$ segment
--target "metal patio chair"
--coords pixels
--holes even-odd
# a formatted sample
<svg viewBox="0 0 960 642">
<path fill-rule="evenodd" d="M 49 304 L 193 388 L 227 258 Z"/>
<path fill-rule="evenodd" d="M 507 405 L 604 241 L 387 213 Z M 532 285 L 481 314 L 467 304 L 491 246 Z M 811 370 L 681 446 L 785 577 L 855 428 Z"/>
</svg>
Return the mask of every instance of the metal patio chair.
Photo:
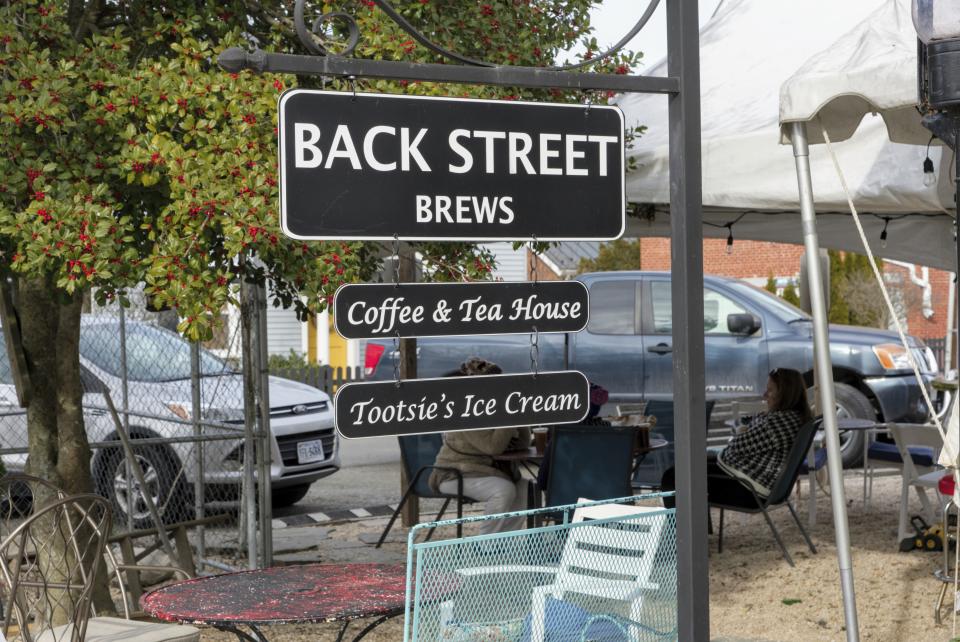
<svg viewBox="0 0 960 642">
<path fill-rule="evenodd" d="M 382 533 L 375 547 L 379 548 L 383 543 L 397 518 L 411 495 L 421 498 L 441 498 L 445 500 L 435 520 L 441 520 L 451 501 L 456 500 L 457 518 L 461 518 L 463 505 L 475 501 L 463 495 L 462 488 L 463 479 L 460 471 L 453 468 L 439 467 L 435 465 L 437 455 L 443 444 L 442 434 L 433 434 L 402 436 L 398 437 L 401 455 L 401 463 L 405 471 L 408 484 L 397 506 Z M 433 470 L 445 470 L 455 473 L 458 483 L 458 493 L 448 494 L 435 491 L 428 484 L 429 477 Z M 457 536 L 462 538 L 462 524 L 457 524 Z M 433 536 L 434 528 L 427 533 L 427 539 Z"/>
<path fill-rule="evenodd" d="M 39 642 L 125 640 L 131 642 L 197 642 L 201 633 L 194 627 L 132 620 L 131 601 L 123 581 L 125 573 L 148 571 L 169 571 L 187 578 L 187 573 L 174 567 L 119 565 L 106 543 L 111 523 L 109 502 L 96 495 L 67 496 L 53 484 L 29 475 L 13 474 L 0 479 L 0 528 L 3 532 L 0 554 L 5 637 L 10 641 Z M 110 582 L 117 581 L 124 618 L 97 616 L 92 603 L 92 590 L 102 573 L 107 573 Z M 10 626 L 15 618 L 17 627 Z"/>
<path fill-rule="evenodd" d="M 816 549 L 807 532 L 801 523 L 790 500 L 790 495 L 799 475 L 806 456 L 820 427 L 821 419 L 817 418 L 805 424 L 799 429 L 793 445 L 789 452 L 780 476 L 772 486 L 770 496 L 761 499 L 753 490 L 742 484 L 736 486 L 737 492 L 725 497 L 710 496 L 708 505 L 720 509 L 718 543 L 718 552 L 722 552 L 723 540 L 724 515 L 727 510 L 746 513 L 762 513 L 786 561 L 793 567 L 794 563 L 769 515 L 768 510 L 782 505 L 786 505 L 812 553 L 817 554 Z"/>
<path fill-rule="evenodd" d="M 655 451 L 638 466 L 632 478 L 632 488 L 637 489 L 651 488 L 659 490 L 663 475 L 668 469 L 674 466 L 675 460 L 675 447 L 674 404 L 672 399 L 666 400 L 652 400 L 647 403 L 646 414 L 656 417 L 656 423 L 651 432 L 651 438 L 657 437 L 666 439 L 669 443 L 668 447 Z M 705 404 L 705 424 L 709 429 L 711 417 L 715 404 L 715 400 L 707 400 Z"/>
</svg>

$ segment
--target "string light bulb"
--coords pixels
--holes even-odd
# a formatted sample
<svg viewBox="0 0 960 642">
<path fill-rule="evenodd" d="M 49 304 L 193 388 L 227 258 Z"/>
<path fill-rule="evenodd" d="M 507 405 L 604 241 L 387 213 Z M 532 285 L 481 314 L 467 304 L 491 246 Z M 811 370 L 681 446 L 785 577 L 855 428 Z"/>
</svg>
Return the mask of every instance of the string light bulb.
<svg viewBox="0 0 960 642">
<path fill-rule="evenodd" d="M 934 164 L 929 154 L 930 146 L 935 137 L 933 135 L 928 142 L 926 150 L 926 157 L 923 163 L 923 180 L 922 180 L 924 187 L 931 187 L 935 184 L 937 179 L 935 172 Z"/>
<path fill-rule="evenodd" d="M 882 249 L 887 247 L 887 240 L 888 236 L 887 227 L 889 223 L 890 219 L 888 218 L 884 218 L 884 226 L 882 230 L 880 236 L 880 241 Z"/>
<path fill-rule="evenodd" d="M 923 185 L 926 187 L 931 187 L 936 184 L 936 176 L 933 162 L 928 156 L 923 163 Z"/>
<path fill-rule="evenodd" d="M 728 236 L 726 242 L 726 251 L 727 255 L 732 255 L 733 251 L 733 244 L 734 240 L 732 232 L 732 225 L 727 225 L 728 229 Z"/>
</svg>

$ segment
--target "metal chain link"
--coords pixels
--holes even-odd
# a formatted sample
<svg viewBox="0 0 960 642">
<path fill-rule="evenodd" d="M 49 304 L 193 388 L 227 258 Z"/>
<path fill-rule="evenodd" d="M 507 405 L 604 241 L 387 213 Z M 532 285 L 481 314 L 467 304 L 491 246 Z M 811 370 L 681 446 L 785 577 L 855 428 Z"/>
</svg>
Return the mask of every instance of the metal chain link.
<svg viewBox="0 0 960 642">
<path fill-rule="evenodd" d="M 394 286 L 398 288 L 400 280 L 400 243 L 397 233 L 394 237 L 392 252 L 393 250 L 394 270 Z"/>
<path fill-rule="evenodd" d="M 538 257 L 538 253 L 536 249 L 536 245 L 537 241 L 535 236 L 532 237 L 531 246 L 532 259 L 531 264 L 531 277 L 533 282 L 537 284 L 538 278 L 538 271 L 537 273 L 539 259 Z"/>
<path fill-rule="evenodd" d="M 536 326 L 533 326 L 533 332 L 530 336 L 530 353 L 531 369 L 535 377 L 539 371 L 539 337 Z"/>
<path fill-rule="evenodd" d="M 530 336 L 530 352 L 531 370 L 535 377 L 539 372 L 539 335 L 536 326 L 532 326 L 533 332 Z M 531 243 L 532 257 L 531 274 L 532 282 L 536 285 L 538 281 L 538 277 L 537 266 L 539 261 L 538 254 L 536 247 L 537 240 L 534 235 Z"/>
<path fill-rule="evenodd" d="M 400 281 L 400 243 L 398 234 L 394 234 L 393 244 L 392 248 L 394 260 L 394 268 L 393 272 L 394 280 L 394 287 L 399 289 Z M 401 384 L 399 362 L 401 357 L 399 343 L 399 331 L 397 331 L 393 337 L 394 349 L 394 356 L 393 365 L 395 386 L 399 388 Z"/>
<path fill-rule="evenodd" d="M 394 348 L 393 357 L 394 355 L 393 364 L 395 386 L 399 388 L 401 383 L 399 365 L 400 358 L 399 337 L 399 333 L 396 333 L 393 339 Z"/>
</svg>

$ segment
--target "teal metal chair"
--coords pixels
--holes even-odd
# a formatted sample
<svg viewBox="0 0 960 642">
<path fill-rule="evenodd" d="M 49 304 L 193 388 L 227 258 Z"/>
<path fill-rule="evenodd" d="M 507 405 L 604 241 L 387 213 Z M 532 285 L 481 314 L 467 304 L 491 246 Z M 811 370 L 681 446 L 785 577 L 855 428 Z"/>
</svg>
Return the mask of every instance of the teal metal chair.
<svg viewBox="0 0 960 642">
<path fill-rule="evenodd" d="M 550 469 L 545 488 L 545 507 L 575 504 L 580 497 L 600 499 L 629 496 L 633 494 L 630 481 L 635 430 L 629 427 L 621 428 L 606 426 L 572 424 L 554 427 L 550 443 Z"/>
<path fill-rule="evenodd" d="M 633 475 L 632 484 L 633 489 L 659 489 L 662 477 L 666 470 L 674 466 L 675 460 L 675 448 L 674 405 L 672 399 L 666 400 L 652 400 L 647 403 L 646 414 L 656 417 L 656 425 L 652 428 L 653 433 L 665 439 L 669 442 L 668 446 L 653 453 L 644 460 Z M 714 400 L 707 400 L 706 405 L 706 425 L 709 426 L 712 412 L 715 404 Z"/>
</svg>

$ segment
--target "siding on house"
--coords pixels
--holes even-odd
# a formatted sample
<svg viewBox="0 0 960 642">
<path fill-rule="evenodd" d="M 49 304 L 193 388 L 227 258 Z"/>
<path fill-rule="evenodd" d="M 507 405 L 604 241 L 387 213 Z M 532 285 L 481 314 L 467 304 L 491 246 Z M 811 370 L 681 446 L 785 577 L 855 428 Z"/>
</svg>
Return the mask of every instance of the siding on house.
<svg viewBox="0 0 960 642">
<path fill-rule="evenodd" d="M 496 255 L 497 266 L 494 271 L 493 277 L 497 280 L 510 281 L 522 281 L 527 279 L 526 254 L 526 249 L 522 247 L 515 251 L 510 242 L 484 244 L 484 247 L 488 248 Z"/>
<path fill-rule="evenodd" d="M 291 350 L 301 355 L 305 355 L 306 347 L 303 343 L 303 335 L 301 323 L 297 318 L 294 310 L 290 309 L 275 308 L 268 304 L 267 311 L 267 339 L 268 353 L 272 355 L 288 356 Z"/>
</svg>

